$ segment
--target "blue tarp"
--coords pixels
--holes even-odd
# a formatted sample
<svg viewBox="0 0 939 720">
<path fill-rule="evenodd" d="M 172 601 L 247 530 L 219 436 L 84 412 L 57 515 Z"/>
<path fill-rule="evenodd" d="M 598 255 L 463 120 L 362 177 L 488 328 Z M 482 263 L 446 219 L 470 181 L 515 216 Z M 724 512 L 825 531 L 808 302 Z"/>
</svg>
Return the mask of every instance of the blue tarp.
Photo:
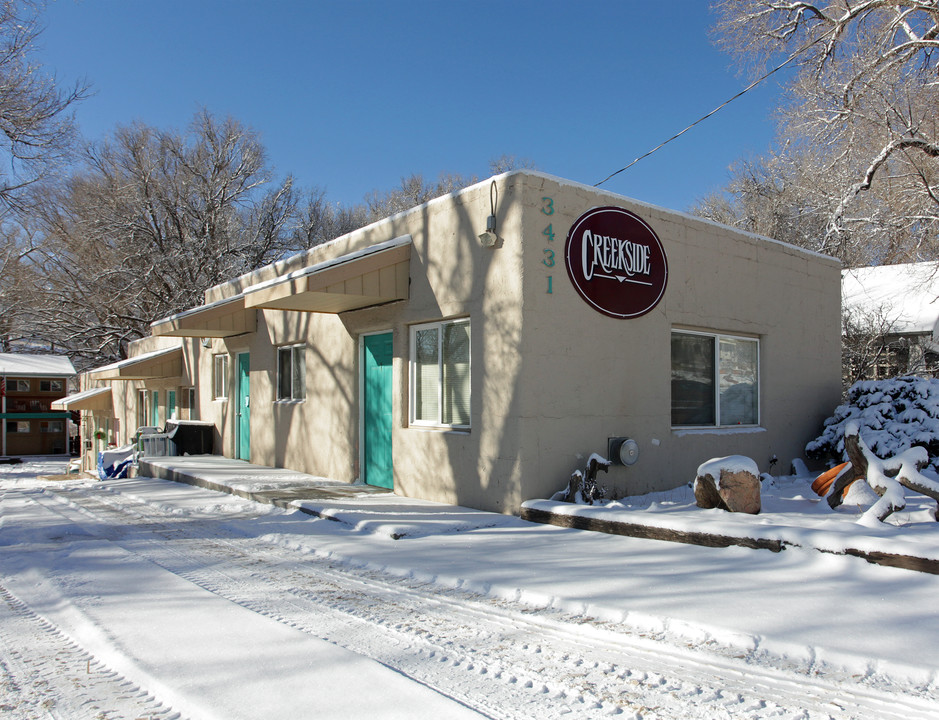
<svg viewBox="0 0 939 720">
<path fill-rule="evenodd" d="M 101 480 L 122 478 L 126 478 L 129 467 L 133 461 L 135 449 L 135 445 L 128 445 L 120 448 L 100 452 L 98 456 L 98 475 Z"/>
</svg>

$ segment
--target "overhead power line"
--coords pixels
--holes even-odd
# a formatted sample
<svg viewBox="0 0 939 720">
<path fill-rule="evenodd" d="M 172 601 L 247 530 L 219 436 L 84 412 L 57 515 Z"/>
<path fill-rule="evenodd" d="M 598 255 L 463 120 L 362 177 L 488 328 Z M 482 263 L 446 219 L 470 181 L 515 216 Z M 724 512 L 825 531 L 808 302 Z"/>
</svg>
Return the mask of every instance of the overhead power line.
<svg viewBox="0 0 939 720">
<path fill-rule="evenodd" d="M 598 187 L 617 175 L 627 170 L 642 160 L 684 134 L 757 86 L 787 65 L 804 52 L 827 37 L 833 30 L 833 28 L 797 50 L 781 63 L 764 74 L 738 93 L 716 107 L 711 111 L 647 152 L 639 156 L 622 168 L 612 173 L 599 182 L 595 183 L 593 187 Z"/>
</svg>

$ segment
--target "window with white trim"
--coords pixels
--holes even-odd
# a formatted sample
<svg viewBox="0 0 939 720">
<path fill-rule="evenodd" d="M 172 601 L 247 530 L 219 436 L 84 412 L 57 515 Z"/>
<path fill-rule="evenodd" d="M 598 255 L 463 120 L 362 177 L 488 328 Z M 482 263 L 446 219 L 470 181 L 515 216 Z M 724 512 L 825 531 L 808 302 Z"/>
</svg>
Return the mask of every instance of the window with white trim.
<svg viewBox="0 0 939 720">
<path fill-rule="evenodd" d="M 227 398 L 228 382 L 228 354 L 216 354 L 213 360 L 213 376 L 214 398 L 217 400 L 222 400 Z"/>
<path fill-rule="evenodd" d="M 671 337 L 671 423 L 673 427 L 717 427 L 758 425 L 760 420 L 759 397 L 759 340 L 752 338 L 686 331 L 673 331 Z"/>
<path fill-rule="evenodd" d="M 198 420 L 198 413 L 196 407 L 196 389 L 193 387 L 181 387 L 180 401 L 183 419 L 194 420 Z"/>
<path fill-rule="evenodd" d="M 297 401 L 305 399 L 305 345 L 295 345 L 278 348 L 277 365 L 278 369 L 277 388 L 277 401 Z"/>
<path fill-rule="evenodd" d="M 142 389 L 138 389 L 137 394 L 137 427 L 143 427 L 148 425 L 147 400 L 147 391 Z"/>
<path fill-rule="evenodd" d="M 63 380 L 53 380 L 40 380 L 40 392 L 63 392 Z"/>
<path fill-rule="evenodd" d="M 411 326 L 410 334 L 410 424 L 463 428 L 470 428 L 470 323 L 469 318 Z"/>
</svg>

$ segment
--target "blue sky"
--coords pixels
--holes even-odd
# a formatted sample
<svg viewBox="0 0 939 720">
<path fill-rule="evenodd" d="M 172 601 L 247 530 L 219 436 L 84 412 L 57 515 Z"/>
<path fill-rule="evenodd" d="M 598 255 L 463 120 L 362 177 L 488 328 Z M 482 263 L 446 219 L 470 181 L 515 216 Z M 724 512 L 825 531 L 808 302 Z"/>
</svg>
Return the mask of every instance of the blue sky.
<svg viewBox="0 0 939 720">
<path fill-rule="evenodd" d="M 259 132 L 278 175 L 293 174 L 301 185 L 322 187 L 331 201 L 351 205 L 373 190 L 388 190 L 412 172 L 434 180 L 442 171 L 487 177 L 489 160 L 505 154 L 530 159 L 543 171 L 588 184 L 596 183 L 725 101 L 748 84 L 708 39 L 712 21 L 705 0 L 620 1 L 438 0 L 362 1 L 353 0 L 52 0 L 45 13 L 39 58 L 65 85 L 86 77 L 96 93 L 76 110 L 85 138 L 94 140 L 135 119 L 161 128 L 184 127 L 201 106 L 220 116 L 231 115 Z M 739 158 L 767 152 L 774 132 L 773 111 L 780 89 L 770 84 L 744 96 L 712 118 L 603 186 L 614 192 L 679 210 L 726 183 L 729 165 Z"/>
</svg>

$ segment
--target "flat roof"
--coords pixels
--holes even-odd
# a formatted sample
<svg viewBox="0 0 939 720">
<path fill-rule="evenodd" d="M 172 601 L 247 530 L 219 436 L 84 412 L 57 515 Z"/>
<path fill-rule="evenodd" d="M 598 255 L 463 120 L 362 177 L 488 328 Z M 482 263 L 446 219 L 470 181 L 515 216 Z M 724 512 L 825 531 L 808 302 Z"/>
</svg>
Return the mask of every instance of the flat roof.
<svg viewBox="0 0 939 720">
<path fill-rule="evenodd" d="M 64 355 L 36 354 L 0 353 L 0 374 L 8 376 L 29 377 L 58 377 L 73 376 L 77 373 L 70 359 Z"/>
</svg>

